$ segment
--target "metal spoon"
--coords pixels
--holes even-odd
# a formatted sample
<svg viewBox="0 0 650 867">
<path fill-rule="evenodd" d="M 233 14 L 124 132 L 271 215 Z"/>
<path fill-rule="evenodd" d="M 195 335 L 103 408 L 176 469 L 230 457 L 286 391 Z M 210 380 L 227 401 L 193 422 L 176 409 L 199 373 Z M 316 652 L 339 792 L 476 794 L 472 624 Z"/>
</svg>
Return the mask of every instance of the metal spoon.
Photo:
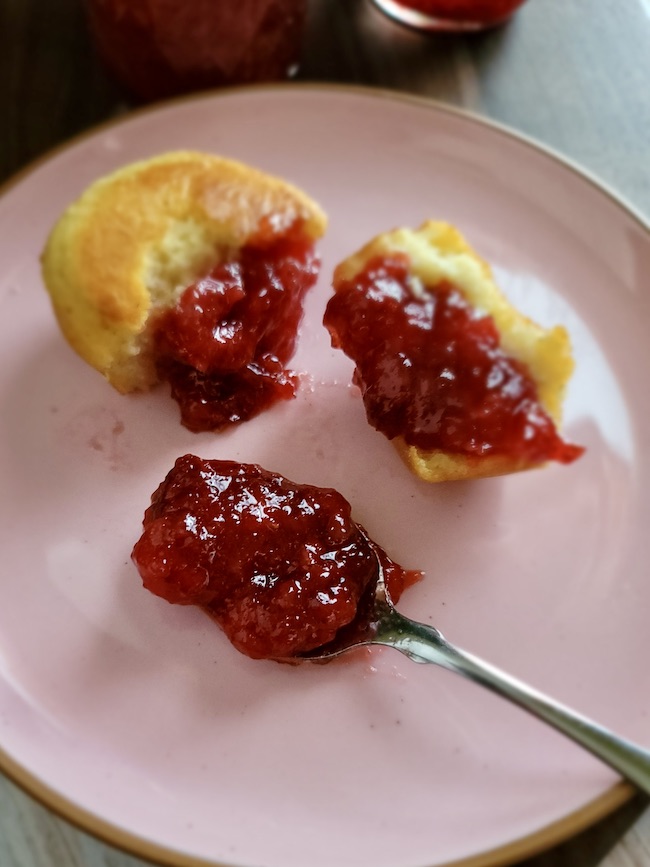
<svg viewBox="0 0 650 867">
<path fill-rule="evenodd" d="M 373 544 L 363 531 L 377 561 L 377 581 L 361 605 L 355 621 L 340 631 L 332 643 L 295 657 L 291 660 L 328 661 L 354 648 L 375 644 L 393 647 L 415 662 L 437 664 L 480 684 L 523 708 L 560 731 L 588 750 L 644 792 L 650 795 L 650 751 L 616 735 L 612 732 L 469 653 L 450 644 L 437 629 L 404 617 L 394 608 L 386 588 L 383 569 Z"/>
</svg>

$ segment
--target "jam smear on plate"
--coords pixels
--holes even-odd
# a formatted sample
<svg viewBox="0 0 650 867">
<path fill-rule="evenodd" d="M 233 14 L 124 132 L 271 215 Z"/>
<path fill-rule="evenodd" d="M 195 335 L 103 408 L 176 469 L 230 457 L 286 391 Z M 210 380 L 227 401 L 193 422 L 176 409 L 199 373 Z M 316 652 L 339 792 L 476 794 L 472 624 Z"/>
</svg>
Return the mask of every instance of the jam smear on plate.
<svg viewBox="0 0 650 867">
<path fill-rule="evenodd" d="M 182 424 L 193 432 L 217 431 L 252 418 L 278 401 L 294 398 L 297 385 L 296 376 L 284 367 L 295 351 L 298 327 L 302 317 L 304 296 L 317 280 L 320 263 L 312 242 L 297 222 L 290 231 L 279 237 L 260 232 L 258 238 L 240 249 L 236 257 L 220 263 L 207 276 L 186 288 L 175 306 L 161 314 L 154 330 L 159 378 L 170 382 L 172 395 L 180 407 Z"/>
<path fill-rule="evenodd" d="M 341 348 L 355 363 L 354 381 L 360 387 L 369 423 L 391 439 L 402 435 L 407 444 L 429 451 L 438 450 L 470 456 L 507 455 L 533 464 L 553 460 L 568 464 L 583 454 L 584 448 L 563 441 L 538 399 L 536 385 L 524 364 L 505 354 L 500 346 L 500 337 L 493 318 L 474 309 L 455 286 L 446 282 L 413 292 L 408 256 L 398 255 L 373 258 L 354 279 L 340 281 L 326 308 L 324 323 L 330 332 L 333 345 Z"/>
<path fill-rule="evenodd" d="M 366 590 L 374 585 L 377 564 L 373 550 L 379 555 L 390 596 L 396 601 L 405 588 L 419 579 L 420 573 L 402 569 L 365 536 L 351 516 L 350 504 L 337 490 L 296 483 L 254 464 L 208 460 L 185 454 L 178 461 L 154 494 L 143 520 L 143 533 L 131 554 L 146 589 L 172 603 L 197 605 L 214 617 L 236 649 L 253 658 L 284 659 L 325 645 L 354 619 Z"/>
</svg>

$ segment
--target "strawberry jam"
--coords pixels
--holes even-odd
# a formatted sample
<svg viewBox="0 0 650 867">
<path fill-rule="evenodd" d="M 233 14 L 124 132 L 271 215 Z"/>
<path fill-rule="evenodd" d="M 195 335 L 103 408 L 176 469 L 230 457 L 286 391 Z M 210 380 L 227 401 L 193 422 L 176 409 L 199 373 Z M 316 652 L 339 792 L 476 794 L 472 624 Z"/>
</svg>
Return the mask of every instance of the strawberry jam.
<svg viewBox="0 0 650 867">
<path fill-rule="evenodd" d="M 401 5 L 419 11 L 427 15 L 450 22 L 455 21 L 462 23 L 468 22 L 484 25 L 493 25 L 506 21 L 518 7 L 522 5 L 525 0 L 396 0 Z"/>
<path fill-rule="evenodd" d="M 567 464 L 581 455 L 583 448 L 563 442 L 538 399 L 536 386 L 525 366 L 501 351 L 499 334 L 492 318 L 472 308 L 457 288 L 445 282 L 423 291 L 413 291 L 406 255 L 370 260 L 365 270 L 349 281 L 340 281 L 327 307 L 324 321 L 334 344 L 355 361 L 355 382 L 361 389 L 369 423 L 391 439 L 401 435 L 408 444 L 426 450 L 438 449 L 467 456 L 506 455 L 534 464 L 552 459 Z"/>
<path fill-rule="evenodd" d="M 183 425 L 195 432 L 210 430 L 217 431 L 251 418 L 278 401 L 295 397 L 297 378 L 284 367 L 294 352 L 305 293 L 317 280 L 319 262 L 313 244 L 298 227 L 286 235 L 243 246 L 237 258 L 220 263 L 204 278 L 185 289 L 175 307 L 162 314 L 157 324 L 155 336 L 158 374 L 170 383 L 172 395 L 179 405 Z"/>
<path fill-rule="evenodd" d="M 419 573 L 404 571 L 366 538 L 352 518 L 350 504 L 336 490 L 296 484 L 258 466 L 225 461 L 205 461 L 191 455 L 182 456 L 153 495 L 144 518 L 144 532 L 134 548 L 132 557 L 148 590 L 172 603 L 199 605 L 217 621 L 235 647 L 252 658 L 286 658 L 328 644 L 340 629 L 353 621 L 364 592 L 376 579 L 376 562 L 370 544 L 381 558 L 389 591 L 395 600 L 406 586 L 419 578 Z"/>
</svg>

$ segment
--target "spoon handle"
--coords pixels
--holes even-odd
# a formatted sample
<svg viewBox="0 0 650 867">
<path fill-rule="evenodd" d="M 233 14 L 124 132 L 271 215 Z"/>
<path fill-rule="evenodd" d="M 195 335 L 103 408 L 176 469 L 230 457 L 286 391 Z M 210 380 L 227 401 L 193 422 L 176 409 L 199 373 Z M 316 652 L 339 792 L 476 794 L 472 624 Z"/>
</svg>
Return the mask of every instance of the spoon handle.
<svg viewBox="0 0 650 867">
<path fill-rule="evenodd" d="M 605 728 L 471 654 L 451 645 L 438 630 L 411 620 L 393 610 L 380 620 L 373 642 L 394 647 L 416 662 L 436 664 L 469 678 L 516 704 L 548 723 L 588 750 L 644 792 L 650 795 L 650 751 L 622 738 Z"/>
</svg>

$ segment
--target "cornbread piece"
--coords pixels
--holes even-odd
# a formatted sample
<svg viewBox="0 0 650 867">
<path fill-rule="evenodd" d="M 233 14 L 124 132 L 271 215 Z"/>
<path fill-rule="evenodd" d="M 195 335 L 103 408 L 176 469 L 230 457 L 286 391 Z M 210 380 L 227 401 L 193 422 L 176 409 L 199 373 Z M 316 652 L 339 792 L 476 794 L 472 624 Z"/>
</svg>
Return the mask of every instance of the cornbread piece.
<svg viewBox="0 0 650 867">
<path fill-rule="evenodd" d="M 294 186 L 235 161 L 196 152 L 174 152 L 129 165 L 92 184 L 64 213 L 51 232 L 42 257 L 43 277 L 62 331 L 72 348 L 121 392 L 144 391 L 165 377 L 180 395 L 194 389 L 187 412 L 190 427 L 216 429 L 254 414 L 255 401 L 264 403 L 273 391 L 291 397 L 295 386 L 284 366 L 293 353 L 304 293 L 315 282 L 320 264 L 313 245 L 326 229 L 326 217 L 316 203 Z M 195 404 L 229 407 L 212 419 L 194 418 Z M 243 409 L 236 404 L 239 391 L 243 392 Z"/>
<path fill-rule="evenodd" d="M 488 265 L 476 254 L 452 225 L 429 220 L 416 231 L 400 229 L 380 235 L 337 267 L 334 276 L 335 295 L 329 300 L 324 320 L 335 346 L 340 347 L 356 364 L 354 380 L 361 389 L 369 423 L 390 438 L 412 472 L 430 482 L 493 476 L 539 466 L 552 459 L 566 464 L 578 458 L 584 449 L 564 442 L 557 432 L 565 389 L 574 366 L 568 334 L 560 325 L 547 331 L 518 312 L 497 288 Z"/>
</svg>

